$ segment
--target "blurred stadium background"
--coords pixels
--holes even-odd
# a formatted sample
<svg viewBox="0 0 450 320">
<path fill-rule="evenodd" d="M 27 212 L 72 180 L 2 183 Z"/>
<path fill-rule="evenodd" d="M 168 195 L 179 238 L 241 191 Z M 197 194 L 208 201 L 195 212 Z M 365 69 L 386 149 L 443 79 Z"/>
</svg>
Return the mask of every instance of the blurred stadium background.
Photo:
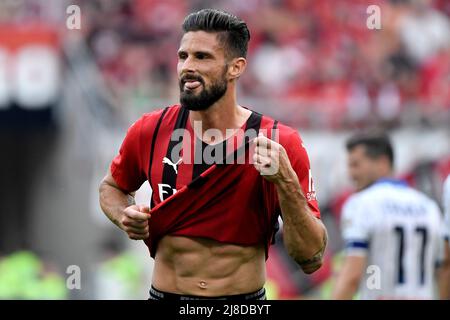
<svg viewBox="0 0 450 320">
<path fill-rule="evenodd" d="M 195 0 L 0 0 L 0 298 L 39 299 L 146 299 L 150 282 L 152 262 L 143 243 L 131 241 L 104 217 L 98 205 L 98 185 L 121 142 L 128 126 L 142 114 L 177 102 L 176 57 L 182 19 L 188 12 L 207 7 L 222 8 L 247 20 L 252 36 L 249 51 L 249 69 L 240 81 L 239 102 L 299 129 L 309 152 L 323 218 L 331 239 L 323 268 L 311 276 L 305 276 L 288 257 L 280 242 L 272 247 L 268 264 L 268 297 L 276 299 L 328 299 L 342 246 L 339 234 L 340 207 L 352 190 L 346 174 L 344 139 L 355 129 L 371 127 L 383 128 L 392 133 L 397 153 L 396 170 L 401 177 L 440 202 L 443 178 L 450 172 L 450 2 L 446 0 L 387 0 L 383 1 L 351 0 L 229 0 L 217 1 Z M 368 30 L 366 9 L 371 3 L 381 6 L 382 30 Z M 70 30 L 66 27 L 67 7 L 76 3 L 81 9 L 81 30 Z M 67 268 L 71 265 L 79 266 L 81 271 L 81 289 L 68 290 L 66 286 Z M 148 203 L 150 187 L 144 185 L 138 194 L 138 203 Z"/>
</svg>

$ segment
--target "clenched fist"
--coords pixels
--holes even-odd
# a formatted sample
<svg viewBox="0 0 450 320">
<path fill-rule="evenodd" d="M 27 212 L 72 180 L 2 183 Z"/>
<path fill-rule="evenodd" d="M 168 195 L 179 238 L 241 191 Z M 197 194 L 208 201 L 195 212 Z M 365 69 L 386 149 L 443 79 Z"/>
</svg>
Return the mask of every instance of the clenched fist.
<svg viewBox="0 0 450 320">
<path fill-rule="evenodd" d="M 130 239 L 137 240 L 143 240 L 149 238 L 149 233 L 148 220 L 150 217 L 150 209 L 148 206 L 138 205 L 133 205 L 124 209 L 123 214 L 120 221 L 120 225 L 121 229 L 125 231 Z"/>
<path fill-rule="evenodd" d="M 261 133 L 253 141 L 255 147 L 255 151 L 253 155 L 253 164 L 257 171 L 267 180 L 276 184 L 291 177 L 292 177 L 293 170 L 289 159 L 285 149 L 282 145 L 266 137 Z"/>
</svg>

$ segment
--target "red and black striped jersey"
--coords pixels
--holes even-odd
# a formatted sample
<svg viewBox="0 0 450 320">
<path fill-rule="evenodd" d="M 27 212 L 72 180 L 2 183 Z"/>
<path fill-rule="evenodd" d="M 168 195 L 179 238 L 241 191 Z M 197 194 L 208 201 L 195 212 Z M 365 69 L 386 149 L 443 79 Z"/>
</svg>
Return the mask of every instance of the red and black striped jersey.
<svg viewBox="0 0 450 320">
<path fill-rule="evenodd" d="M 320 214 L 313 184 L 308 156 L 297 131 L 270 118 L 253 111 L 241 130 L 237 130 L 232 136 L 217 144 L 209 145 L 197 137 L 189 119 L 189 110 L 177 105 L 143 115 L 130 127 L 118 153 L 111 165 L 111 173 L 119 187 L 127 192 L 136 191 L 147 179 L 153 191 L 151 198 L 151 217 L 149 221 L 150 237 L 145 242 L 154 258 L 158 241 L 165 235 L 172 235 L 209 238 L 221 242 L 247 246 L 265 244 L 267 257 L 268 248 L 275 234 L 278 217 L 281 212 L 274 184 L 264 179 L 254 167 L 250 160 L 253 152 L 249 142 L 261 132 L 270 139 L 275 140 L 285 148 L 293 168 L 297 175 L 311 212 L 320 219 Z"/>
</svg>

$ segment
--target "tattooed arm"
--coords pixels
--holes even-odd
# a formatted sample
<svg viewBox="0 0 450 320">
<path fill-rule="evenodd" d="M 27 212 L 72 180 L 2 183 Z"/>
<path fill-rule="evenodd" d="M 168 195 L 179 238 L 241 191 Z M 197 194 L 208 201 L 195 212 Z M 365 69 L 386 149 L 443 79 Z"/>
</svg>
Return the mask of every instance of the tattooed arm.
<svg viewBox="0 0 450 320">
<path fill-rule="evenodd" d="M 286 248 L 289 254 L 302 268 L 304 272 L 309 274 L 320 268 L 327 241 L 327 234 L 326 229 L 322 222 L 311 213 L 296 173 L 292 167 L 288 156 L 283 146 L 263 136 L 258 136 L 254 142 L 256 146 L 254 157 L 254 166 L 263 176 L 267 180 L 275 184 L 282 213 L 283 221 L 283 235 Z"/>
<path fill-rule="evenodd" d="M 281 183 L 276 186 L 283 218 L 283 237 L 286 248 L 289 254 L 301 267 L 304 272 L 308 274 L 312 273 L 321 267 L 327 242 L 327 234 L 326 229 L 322 222 L 311 214 L 308 207 L 307 202 L 302 192 L 298 182 L 294 178 L 293 181 Z"/>
</svg>

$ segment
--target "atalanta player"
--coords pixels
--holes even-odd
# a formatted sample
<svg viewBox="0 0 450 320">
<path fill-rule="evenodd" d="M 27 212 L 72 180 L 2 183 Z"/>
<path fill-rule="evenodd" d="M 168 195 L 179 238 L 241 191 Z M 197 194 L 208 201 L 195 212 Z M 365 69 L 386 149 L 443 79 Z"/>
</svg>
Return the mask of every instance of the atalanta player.
<svg viewBox="0 0 450 320">
<path fill-rule="evenodd" d="M 284 244 L 289 254 L 300 266 L 305 273 L 311 273 L 320 268 L 327 241 L 327 231 L 321 220 L 307 153 L 297 131 L 270 118 L 237 104 L 236 95 L 236 82 L 246 69 L 247 46 L 250 36 L 246 23 L 232 14 L 216 10 L 206 9 L 188 15 L 183 22 L 183 34 L 178 52 L 178 75 L 180 90 L 180 104 L 164 108 L 144 115 L 130 127 L 120 149 L 100 187 L 100 204 L 107 217 L 133 240 L 144 240 L 155 263 L 149 299 L 159 300 L 206 299 L 249 300 L 265 300 L 265 263 L 278 226 L 278 216 L 282 218 Z M 153 190 L 149 206 L 135 205 L 133 194 L 147 180 Z"/>
</svg>

